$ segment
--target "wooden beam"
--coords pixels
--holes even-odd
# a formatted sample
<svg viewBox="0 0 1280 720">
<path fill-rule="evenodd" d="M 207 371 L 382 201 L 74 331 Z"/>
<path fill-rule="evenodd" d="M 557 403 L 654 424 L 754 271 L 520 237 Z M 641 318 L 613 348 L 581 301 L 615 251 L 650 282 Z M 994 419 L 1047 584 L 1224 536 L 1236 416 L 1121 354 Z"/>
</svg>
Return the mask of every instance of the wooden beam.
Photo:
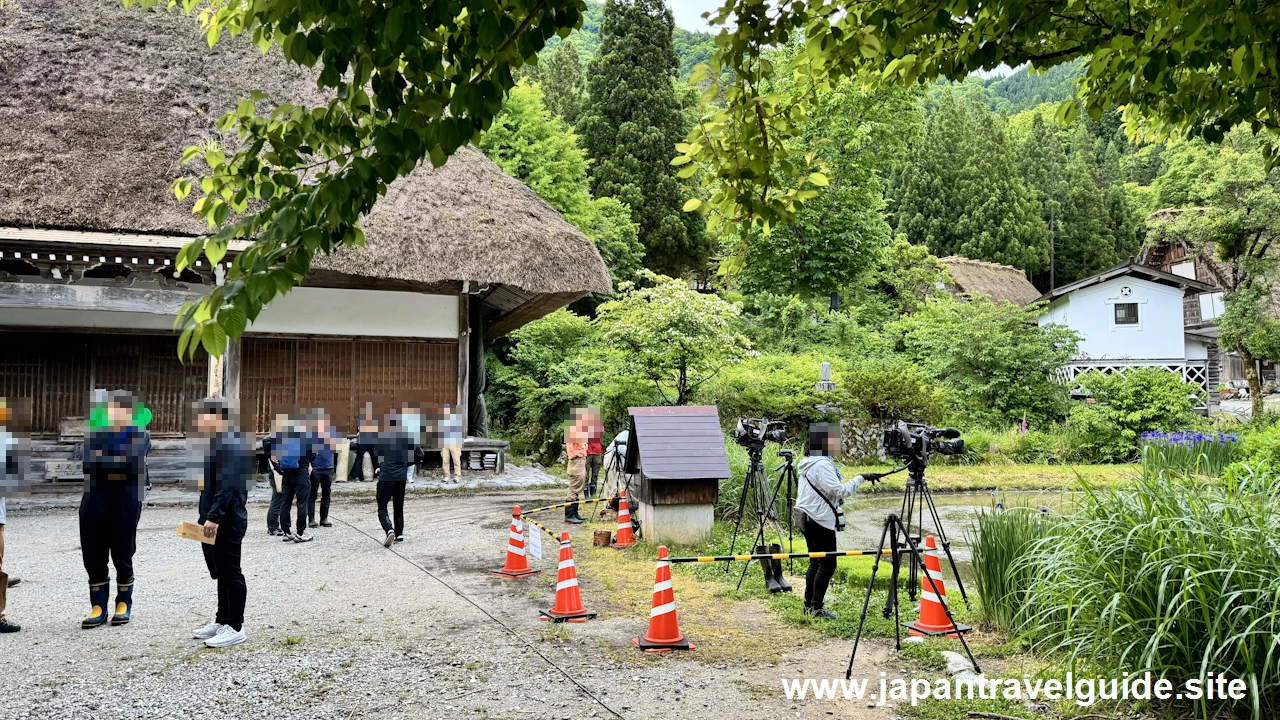
<svg viewBox="0 0 1280 720">
<path fill-rule="evenodd" d="M 17 309 L 45 309 L 110 311 L 155 314 L 175 316 L 186 302 L 201 299 L 204 294 L 192 291 L 172 289 L 30 283 L 0 283 L 0 308 Z"/>
<path fill-rule="evenodd" d="M 458 356 L 457 409 L 462 425 L 464 437 L 466 436 L 469 426 L 469 397 L 470 343 L 470 327 L 469 294 L 464 292 L 459 295 L 458 314 Z"/>
</svg>

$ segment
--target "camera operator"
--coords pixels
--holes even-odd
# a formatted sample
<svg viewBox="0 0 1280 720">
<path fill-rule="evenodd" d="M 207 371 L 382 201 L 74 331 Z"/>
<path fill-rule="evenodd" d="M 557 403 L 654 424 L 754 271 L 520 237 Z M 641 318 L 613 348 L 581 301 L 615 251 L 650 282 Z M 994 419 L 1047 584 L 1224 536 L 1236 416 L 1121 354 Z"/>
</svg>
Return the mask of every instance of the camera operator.
<svg viewBox="0 0 1280 720">
<path fill-rule="evenodd" d="M 833 457 L 841 448 L 841 434 L 838 426 L 827 424 L 812 424 L 809 429 L 806 456 L 799 464 L 798 497 L 795 504 L 793 519 L 806 540 L 809 552 L 829 552 L 837 550 L 836 531 L 844 529 L 843 511 L 840 506 L 844 499 L 855 492 L 864 481 L 878 481 L 882 475 L 872 474 L 859 475 L 846 482 L 839 471 Z M 809 560 L 804 598 L 804 613 L 819 618 L 835 619 L 835 614 L 824 608 L 824 597 L 837 563 L 835 556 Z"/>
</svg>

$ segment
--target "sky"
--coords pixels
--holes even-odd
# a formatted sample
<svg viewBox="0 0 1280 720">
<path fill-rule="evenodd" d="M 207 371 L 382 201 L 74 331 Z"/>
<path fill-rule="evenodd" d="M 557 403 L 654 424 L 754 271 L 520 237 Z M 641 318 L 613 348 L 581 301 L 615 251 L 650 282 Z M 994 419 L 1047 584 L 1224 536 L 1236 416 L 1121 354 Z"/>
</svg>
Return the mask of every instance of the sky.
<svg viewBox="0 0 1280 720">
<path fill-rule="evenodd" d="M 697 31 L 708 31 L 711 29 L 700 16 L 704 12 L 709 12 L 718 9 L 722 4 L 721 0 L 667 0 L 672 9 L 677 26 L 686 30 Z"/>
</svg>

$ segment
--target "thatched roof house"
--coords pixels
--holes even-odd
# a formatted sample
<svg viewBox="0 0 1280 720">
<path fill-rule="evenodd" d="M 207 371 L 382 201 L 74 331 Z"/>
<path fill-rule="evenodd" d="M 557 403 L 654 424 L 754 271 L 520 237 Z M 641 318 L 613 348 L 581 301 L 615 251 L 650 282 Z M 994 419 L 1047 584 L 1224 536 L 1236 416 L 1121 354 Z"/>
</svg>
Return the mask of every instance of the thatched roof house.
<svg viewBox="0 0 1280 720">
<path fill-rule="evenodd" d="M 283 403 L 328 407 L 349 422 L 359 397 L 414 391 L 430 402 L 475 403 L 479 334 L 503 334 L 589 293 L 611 291 L 610 275 L 591 241 L 525 187 L 472 148 L 463 148 L 440 170 L 426 166 L 396 182 L 362 225 L 368 244 L 317 259 L 306 284 L 270 305 L 204 388 L 204 368 L 177 367 L 172 344 L 172 314 L 180 304 L 207 291 L 219 274 L 206 263 L 176 277 L 170 264 L 178 247 L 208 229 L 189 212 L 193 197 L 179 203 L 168 193 L 183 147 L 203 141 L 236 142 L 219 134 L 213 123 L 253 90 L 265 91 L 270 102 L 322 103 L 310 71 L 284 63 L 275 49 L 265 56 L 243 38 L 223 40 L 211 50 L 195 19 L 176 11 L 125 9 L 119 0 L 25 0 L 0 4 L 0 334 L 0 367 L 30 369 L 0 376 L 0 395 L 34 396 L 37 430 L 54 431 L 63 417 L 76 415 L 75 399 L 92 386 L 116 385 L 170 398 L 157 412 L 157 423 L 177 432 L 181 400 L 210 390 L 238 393 L 247 410 L 264 418 L 271 407 Z M 136 359 L 109 371 L 106 351 Z"/>
<path fill-rule="evenodd" d="M 1030 282 L 1022 271 L 1010 266 L 965 258 L 958 256 L 950 256 L 939 259 L 951 274 L 955 284 L 947 290 L 958 296 L 977 294 L 986 295 L 997 301 L 1006 300 L 1021 307 L 1036 301 L 1042 295 Z"/>
</svg>

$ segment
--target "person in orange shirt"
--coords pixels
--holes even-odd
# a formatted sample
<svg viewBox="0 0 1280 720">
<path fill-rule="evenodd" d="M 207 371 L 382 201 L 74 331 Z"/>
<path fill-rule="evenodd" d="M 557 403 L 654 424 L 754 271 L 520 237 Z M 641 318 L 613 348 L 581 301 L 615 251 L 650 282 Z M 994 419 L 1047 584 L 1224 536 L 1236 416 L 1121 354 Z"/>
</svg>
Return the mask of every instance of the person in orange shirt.
<svg viewBox="0 0 1280 720">
<path fill-rule="evenodd" d="M 580 409 L 574 409 L 569 423 L 566 428 L 564 440 L 568 459 L 567 472 L 570 486 L 565 513 L 565 524 L 580 524 L 585 521 L 578 513 L 579 494 L 583 491 L 586 479 L 586 461 L 589 430 L 589 423 L 586 413 Z"/>
</svg>

